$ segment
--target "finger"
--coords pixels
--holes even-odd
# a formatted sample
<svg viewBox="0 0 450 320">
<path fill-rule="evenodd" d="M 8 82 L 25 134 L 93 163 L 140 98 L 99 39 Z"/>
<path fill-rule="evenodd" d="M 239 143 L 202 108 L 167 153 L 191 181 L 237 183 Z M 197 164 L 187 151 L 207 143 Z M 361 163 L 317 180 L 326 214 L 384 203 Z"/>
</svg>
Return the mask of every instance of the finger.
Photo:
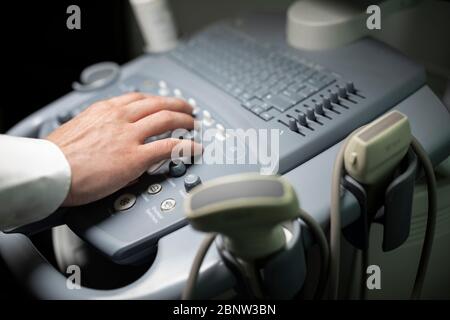
<svg viewBox="0 0 450 320">
<path fill-rule="evenodd" d="M 164 97 L 152 96 L 144 99 L 135 101 L 127 105 L 127 112 L 126 117 L 130 122 L 134 122 L 148 116 L 148 115 L 156 113 L 163 110 L 166 110 L 184 113 L 188 114 L 192 114 L 193 108 L 185 101 L 181 99 L 169 97 Z"/>
<path fill-rule="evenodd" d="M 142 159 L 148 167 L 149 166 L 160 161 L 168 159 L 179 159 L 181 155 L 183 157 L 189 157 L 198 155 L 202 153 L 203 149 L 201 145 L 191 140 L 184 140 L 178 139 L 168 138 L 141 145 L 140 147 Z"/>
<path fill-rule="evenodd" d="M 149 97 L 149 95 L 137 92 L 130 92 L 132 93 L 123 94 L 123 95 L 111 98 L 109 101 L 110 102 L 117 106 L 123 106 L 131 103 L 137 101 L 144 99 Z"/>
<path fill-rule="evenodd" d="M 149 137 L 157 135 L 180 128 L 187 129 L 189 130 L 194 128 L 194 118 L 188 114 L 166 110 L 162 110 L 154 114 L 152 114 L 134 123 L 135 128 L 137 128 L 138 135 L 141 139 L 145 139 Z"/>
</svg>

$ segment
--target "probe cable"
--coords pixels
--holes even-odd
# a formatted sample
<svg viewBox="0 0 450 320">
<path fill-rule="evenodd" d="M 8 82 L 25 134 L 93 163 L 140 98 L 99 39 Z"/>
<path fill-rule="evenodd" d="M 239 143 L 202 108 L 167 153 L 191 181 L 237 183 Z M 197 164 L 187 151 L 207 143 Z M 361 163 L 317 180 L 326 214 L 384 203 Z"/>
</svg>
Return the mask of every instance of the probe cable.
<svg viewBox="0 0 450 320">
<path fill-rule="evenodd" d="M 344 154 L 349 138 L 347 138 L 342 144 L 337 155 L 334 165 L 333 170 L 331 186 L 330 215 L 330 259 L 329 278 L 330 282 L 329 285 L 330 299 L 336 300 L 338 296 L 339 281 L 340 247 L 341 226 L 340 207 L 341 185 L 341 180 L 343 175 L 344 159 Z"/>
<path fill-rule="evenodd" d="M 420 160 L 424 169 L 426 178 L 428 195 L 427 194 L 428 206 L 427 222 L 422 249 L 414 285 L 411 296 L 411 299 L 416 300 L 420 298 L 422 288 L 430 259 L 433 242 L 435 231 L 437 212 L 437 186 L 433 166 L 426 152 L 416 138 L 413 136 L 412 144 L 412 148 Z"/>
<path fill-rule="evenodd" d="M 329 249 L 327 240 L 324 232 L 320 226 L 314 218 L 302 209 L 300 209 L 300 217 L 310 229 L 320 248 L 321 266 L 318 284 L 315 291 L 314 299 L 318 299 L 322 298 L 326 287 L 329 264 Z M 189 300 L 193 298 L 193 294 L 201 266 L 205 257 L 207 252 L 216 238 L 217 234 L 209 234 L 206 235 L 197 252 L 195 257 L 188 277 L 187 282 L 182 294 L 182 300 Z"/>
<path fill-rule="evenodd" d="M 304 210 L 300 209 L 300 219 L 304 221 L 311 231 L 319 246 L 321 263 L 320 264 L 320 270 L 318 283 L 315 290 L 314 296 L 314 300 L 321 299 L 323 298 L 328 278 L 329 260 L 329 256 L 330 252 L 327 239 L 323 230 L 317 221 L 310 215 Z"/>
<path fill-rule="evenodd" d="M 428 199 L 428 209 L 426 230 L 417 272 L 411 296 L 411 299 L 419 299 L 427 270 L 430 258 L 435 229 L 437 212 L 437 189 L 436 180 L 432 164 L 426 152 L 416 138 L 412 138 L 411 146 L 418 157 L 424 169 L 427 183 Z M 329 271 L 330 289 L 330 295 L 332 299 L 338 299 L 340 256 L 340 250 L 341 220 L 340 207 L 341 181 L 344 170 L 344 152 L 349 138 L 347 138 L 342 145 L 337 156 L 334 164 L 332 180 L 331 206 L 330 211 L 330 267 Z"/>
<path fill-rule="evenodd" d="M 215 233 L 206 235 L 199 248 L 194 259 L 187 281 L 186 285 L 183 291 L 181 296 L 182 300 L 191 300 L 193 296 L 194 289 L 196 284 L 200 269 L 204 259 L 210 247 L 214 241 L 217 235 Z"/>
</svg>

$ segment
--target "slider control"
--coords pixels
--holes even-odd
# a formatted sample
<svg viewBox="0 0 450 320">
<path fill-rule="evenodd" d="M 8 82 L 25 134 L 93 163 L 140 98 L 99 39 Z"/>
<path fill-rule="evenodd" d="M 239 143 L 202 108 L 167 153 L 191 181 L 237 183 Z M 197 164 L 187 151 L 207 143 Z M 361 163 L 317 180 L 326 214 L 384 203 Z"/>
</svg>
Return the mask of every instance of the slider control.
<svg viewBox="0 0 450 320">
<path fill-rule="evenodd" d="M 309 108 L 308 107 L 306 114 L 307 118 L 312 121 L 316 121 L 317 120 L 316 118 L 316 114 L 315 116 L 314 110 L 313 110 Z"/>
<path fill-rule="evenodd" d="M 331 92 L 329 97 L 332 103 L 339 104 L 339 100 L 338 95 L 334 90 L 333 92 Z"/>
<path fill-rule="evenodd" d="M 308 124 L 306 116 L 304 113 L 300 113 L 299 115 L 298 113 L 298 120 L 300 124 L 301 125 L 307 127 L 308 127 Z"/>
<path fill-rule="evenodd" d="M 343 98 L 347 98 L 348 96 L 346 89 L 347 88 L 341 87 L 338 88 L 338 93 L 339 97 Z"/>
<path fill-rule="evenodd" d="M 346 84 L 346 88 L 349 93 L 354 94 L 356 93 L 356 88 L 355 90 L 354 83 L 352 82 L 347 82 Z"/>
<path fill-rule="evenodd" d="M 315 106 L 315 112 L 318 114 L 323 116 L 325 113 L 323 107 L 323 105 L 319 103 L 316 103 Z"/>
<path fill-rule="evenodd" d="M 332 106 L 330 98 L 323 98 L 322 100 L 322 104 L 325 109 L 333 110 L 333 106 Z"/>
<path fill-rule="evenodd" d="M 297 121 L 295 119 L 291 118 L 289 120 L 289 128 L 290 130 L 295 132 L 299 132 L 298 126 L 297 125 Z"/>
</svg>

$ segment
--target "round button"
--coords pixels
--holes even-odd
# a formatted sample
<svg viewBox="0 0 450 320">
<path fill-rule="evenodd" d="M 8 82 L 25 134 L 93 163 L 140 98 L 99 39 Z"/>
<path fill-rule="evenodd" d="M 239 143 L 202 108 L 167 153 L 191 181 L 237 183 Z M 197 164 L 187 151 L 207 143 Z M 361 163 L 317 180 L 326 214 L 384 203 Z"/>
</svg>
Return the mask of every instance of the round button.
<svg viewBox="0 0 450 320">
<path fill-rule="evenodd" d="M 169 172 L 172 177 L 178 177 L 183 176 L 186 172 L 187 169 L 185 164 L 181 161 L 171 161 L 169 167 Z"/>
<path fill-rule="evenodd" d="M 204 118 L 208 118 L 208 119 L 212 118 L 212 117 L 209 111 L 205 110 L 203 112 L 203 116 Z"/>
<path fill-rule="evenodd" d="M 156 183 L 154 184 L 152 184 L 148 187 L 147 192 L 152 195 L 159 193 L 162 189 L 162 186 L 160 184 Z"/>
<path fill-rule="evenodd" d="M 173 90 L 173 93 L 175 97 L 181 98 L 183 96 L 181 90 L 176 88 L 176 89 Z"/>
<path fill-rule="evenodd" d="M 216 124 L 216 129 L 220 131 L 221 133 L 225 133 L 225 127 L 221 124 Z"/>
<path fill-rule="evenodd" d="M 80 77 L 81 82 L 75 82 L 72 84 L 72 88 L 77 91 L 81 91 L 82 92 L 95 90 L 106 87 L 114 82 L 119 78 L 120 72 L 120 66 L 115 63 L 111 62 L 103 62 L 96 64 L 92 65 L 83 70 Z"/>
<path fill-rule="evenodd" d="M 195 117 L 197 117 L 199 115 L 200 109 L 199 107 L 195 106 L 193 106 L 192 116 Z"/>
<path fill-rule="evenodd" d="M 135 195 L 131 194 L 123 194 L 115 200 L 114 205 L 114 209 L 117 211 L 122 211 L 126 210 L 130 208 L 135 204 L 137 199 Z"/>
<path fill-rule="evenodd" d="M 188 104 L 189 104 L 193 107 L 197 106 L 196 100 L 192 98 L 189 98 L 188 100 Z"/>
<path fill-rule="evenodd" d="M 166 88 L 161 87 L 158 91 L 158 95 L 162 96 L 166 96 L 170 93 L 168 89 Z"/>
<path fill-rule="evenodd" d="M 203 125 L 209 127 L 213 125 L 215 121 L 212 117 L 211 113 L 207 110 L 203 110 L 202 114 L 203 116 Z"/>
<path fill-rule="evenodd" d="M 59 114 L 57 118 L 58 118 L 58 121 L 62 124 L 63 124 L 71 120 L 72 119 L 72 115 L 71 112 L 67 112 L 65 113 Z"/>
<path fill-rule="evenodd" d="M 224 141 L 227 137 L 225 127 L 221 124 L 216 124 L 217 133 L 216 134 L 216 138 L 222 141 L 223 139 Z"/>
<path fill-rule="evenodd" d="M 184 181 L 184 185 L 187 192 L 188 192 L 198 185 L 202 184 L 201 183 L 201 180 L 199 176 L 195 174 L 189 174 L 185 177 Z"/>
<path fill-rule="evenodd" d="M 169 198 L 165 200 L 161 203 L 161 207 L 160 205 L 161 210 L 166 212 L 170 211 L 174 209 L 176 205 L 176 201 L 174 199 L 170 198 Z"/>
<path fill-rule="evenodd" d="M 211 118 L 204 118 L 202 122 L 204 126 L 209 127 L 213 125 L 214 124 L 214 120 Z"/>
</svg>

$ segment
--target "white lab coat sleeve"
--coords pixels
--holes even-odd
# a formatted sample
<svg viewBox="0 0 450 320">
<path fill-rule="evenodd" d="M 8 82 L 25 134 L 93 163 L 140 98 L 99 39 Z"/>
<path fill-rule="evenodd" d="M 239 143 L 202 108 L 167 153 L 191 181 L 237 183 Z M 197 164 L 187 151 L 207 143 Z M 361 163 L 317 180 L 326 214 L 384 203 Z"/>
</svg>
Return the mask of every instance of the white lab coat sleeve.
<svg viewBox="0 0 450 320">
<path fill-rule="evenodd" d="M 71 171 L 70 166 L 63 153 L 56 145 L 47 140 L 16 137 L 5 135 L 0 135 L 0 231 L 4 231 L 46 218 L 60 206 L 69 192 L 71 180 Z"/>
</svg>

